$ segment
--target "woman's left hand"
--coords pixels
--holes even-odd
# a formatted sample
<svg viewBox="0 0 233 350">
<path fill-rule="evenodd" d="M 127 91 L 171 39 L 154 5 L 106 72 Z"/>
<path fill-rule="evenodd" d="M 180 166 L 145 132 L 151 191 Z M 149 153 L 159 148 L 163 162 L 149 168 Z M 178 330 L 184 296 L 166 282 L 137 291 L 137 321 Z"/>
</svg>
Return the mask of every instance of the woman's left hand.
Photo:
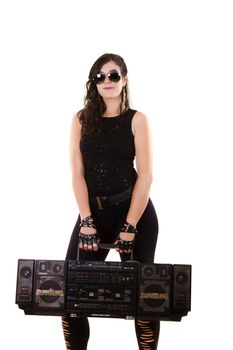
<svg viewBox="0 0 233 350">
<path fill-rule="evenodd" d="M 120 232 L 120 233 L 115 243 L 116 247 L 116 251 L 120 253 L 126 253 L 128 254 L 132 252 L 134 244 L 135 239 L 135 235 L 134 233 Z"/>
</svg>

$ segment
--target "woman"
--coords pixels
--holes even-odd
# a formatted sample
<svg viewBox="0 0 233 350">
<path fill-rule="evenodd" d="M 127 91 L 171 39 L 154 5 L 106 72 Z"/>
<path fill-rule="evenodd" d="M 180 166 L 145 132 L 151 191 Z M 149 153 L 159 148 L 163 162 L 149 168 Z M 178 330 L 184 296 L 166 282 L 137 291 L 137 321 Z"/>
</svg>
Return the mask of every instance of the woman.
<svg viewBox="0 0 233 350">
<path fill-rule="evenodd" d="M 71 129 L 71 161 L 73 189 L 80 214 L 73 231 L 67 253 L 66 259 L 74 260 L 77 256 L 78 243 L 80 248 L 80 260 L 105 260 L 109 250 L 98 249 L 99 242 L 110 243 L 114 242 L 122 260 L 128 260 L 128 254 L 133 250 L 134 259 L 140 262 L 153 263 L 158 231 L 157 216 L 149 196 L 152 179 L 152 154 L 148 122 L 146 116 L 140 112 L 130 109 L 128 97 L 128 89 L 127 68 L 124 61 L 120 56 L 113 54 L 105 54 L 97 59 L 90 71 L 84 108 L 74 116 Z M 63 318 L 63 328 L 67 349 L 78 350 L 86 350 L 89 336 L 89 327 L 87 318 Z M 149 321 L 135 320 L 135 326 L 139 349 L 144 350 L 157 349 L 159 330 L 159 321 Z M 136 171 L 134 167 L 134 158 L 136 162 Z"/>
</svg>

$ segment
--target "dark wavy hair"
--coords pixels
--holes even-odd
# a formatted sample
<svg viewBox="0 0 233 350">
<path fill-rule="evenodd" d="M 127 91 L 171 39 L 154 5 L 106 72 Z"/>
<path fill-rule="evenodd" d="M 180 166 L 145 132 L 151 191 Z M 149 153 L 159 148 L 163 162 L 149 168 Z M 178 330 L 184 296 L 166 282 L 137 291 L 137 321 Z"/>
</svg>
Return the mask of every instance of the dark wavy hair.
<svg viewBox="0 0 233 350">
<path fill-rule="evenodd" d="M 106 53 L 98 58 L 93 65 L 89 73 L 88 80 L 86 84 L 86 95 L 84 101 L 84 108 L 78 113 L 80 122 L 82 125 L 82 134 L 91 134 L 94 132 L 100 132 L 102 128 L 103 115 L 106 110 L 106 106 L 102 97 L 98 92 L 96 85 L 94 81 L 94 77 L 100 72 L 103 65 L 110 61 L 112 61 L 118 65 L 120 69 L 122 76 L 126 76 L 128 72 L 127 67 L 122 57 L 118 55 L 110 53 Z M 127 84 L 123 88 L 121 94 L 121 99 L 120 114 L 123 115 L 125 111 L 129 108 L 129 96 Z"/>
</svg>

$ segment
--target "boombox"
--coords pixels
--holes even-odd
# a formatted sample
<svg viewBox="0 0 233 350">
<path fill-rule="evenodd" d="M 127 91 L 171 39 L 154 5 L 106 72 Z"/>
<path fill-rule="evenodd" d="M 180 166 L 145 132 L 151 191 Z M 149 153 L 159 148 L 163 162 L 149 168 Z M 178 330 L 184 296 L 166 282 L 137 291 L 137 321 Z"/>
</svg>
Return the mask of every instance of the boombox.
<svg viewBox="0 0 233 350">
<path fill-rule="evenodd" d="M 150 320 L 180 321 L 191 309 L 191 265 L 154 264 L 140 263 L 133 261 L 122 262 L 86 261 L 70 260 L 66 261 L 56 260 L 29 260 L 19 259 L 18 264 L 16 295 L 16 303 L 27 315 L 50 315 L 58 316 L 66 315 L 72 317 L 107 317 L 131 319 L 136 318 Z"/>
</svg>

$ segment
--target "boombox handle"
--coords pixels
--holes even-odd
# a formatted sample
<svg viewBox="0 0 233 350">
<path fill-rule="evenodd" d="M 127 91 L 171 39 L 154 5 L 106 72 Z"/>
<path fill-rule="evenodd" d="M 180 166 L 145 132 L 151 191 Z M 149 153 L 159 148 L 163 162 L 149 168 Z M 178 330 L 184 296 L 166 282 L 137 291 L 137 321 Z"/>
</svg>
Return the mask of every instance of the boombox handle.
<svg viewBox="0 0 233 350">
<path fill-rule="evenodd" d="M 112 243 L 100 243 L 99 245 L 99 249 L 115 249 L 116 247 L 116 245 Z M 79 254 L 80 248 L 79 250 L 79 246 L 78 244 L 77 255 L 77 260 L 79 260 Z M 131 251 L 130 255 L 130 259 L 133 260 L 133 251 Z"/>
</svg>

